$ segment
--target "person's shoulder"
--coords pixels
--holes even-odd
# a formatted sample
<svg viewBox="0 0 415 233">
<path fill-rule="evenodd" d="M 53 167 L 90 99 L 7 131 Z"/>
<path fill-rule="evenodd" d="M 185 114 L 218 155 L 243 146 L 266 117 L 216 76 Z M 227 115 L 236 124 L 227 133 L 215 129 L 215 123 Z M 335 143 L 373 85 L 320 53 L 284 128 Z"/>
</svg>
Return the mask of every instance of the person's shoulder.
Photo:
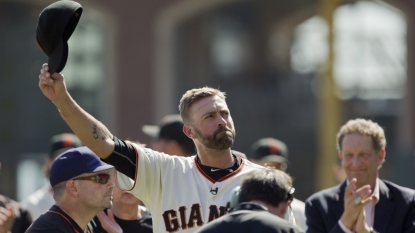
<svg viewBox="0 0 415 233">
<path fill-rule="evenodd" d="M 192 170 L 195 164 L 195 159 L 196 155 L 190 156 L 183 156 L 171 155 L 161 152 L 156 151 L 149 148 L 138 147 L 137 149 L 140 156 L 141 155 L 146 155 L 141 157 L 146 157 L 148 161 L 162 163 L 164 171 L 169 172 L 182 173 L 183 170 L 176 168 L 180 167 L 185 170 L 188 171 Z"/>
<path fill-rule="evenodd" d="M 61 232 L 62 230 L 68 223 L 65 221 L 63 219 L 60 215 L 49 212 L 45 212 L 47 213 L 42 214 L 37 220 L 33 222 L 32 226 L 28 229 L 32 230 L 27 232 Z M 71 230 L 73 228 L 67 228 Z"/>
<path fill-rule="evenodd" d="M 247 159 L 243 159 L 244 163 L 244 168 L 245 168 L 249 170 L 265 169 L 264 168 L 264 167 L 260 165 L 256 164 L 252 162 Z"/>
<path fill-rule="evenodd" d="M 251 216 L 255 216 L 255 218 L 260 219 L 268 220 L 274 222 L 278 222 L 278 224 L 287 225 L 293 225 L 285 219 L 277 216 L 273 214 L 268 211 L 257 211 L 247 210 L 246 213 Z"/>
<path fill-rule="evenodd" d="M 192 170 L 192 169 L 195 165 L 195 155 L 191 156 L 184 156 L 170 155 L 162 153 L 166 156 L 164 160 L 169 164 L 170 164 L 172 168 L 177 168 L 177 166 L 179 166 L 186 170 Z M 174 169 L 174 171 L 177 171 L 177 169 Z"/>
<path fill-rule="evenodd" d="M 404 197 L 409 198 L 412 200 L 414 200 L 415 194 L 415 190 L 407 187 L 401 186 L 392 182 L 385 180 L 381 180 L 386 186 L 393 195 L 400 195 Z"/>
<path fill-rule="evenodd" d="M 260 216 L 259 215 L 260 219 L 266 219 L 268 220 L 268 224 L 273 224 L 276 228 L 280 228 L 282 230 L 286 230 L 292 232 L 303 232 L 300 227 L 296 226 L 284 219 L 276 216 L 272 214 L 267 211 L 266 211 L 261 212 L 263 216 L 264 217 Z M 255 214 L 257 213 L 252 213 Z"/>
<path fill-rule="evenodd" d="M 163 154 L 160 152 L 156 151 L 149 148 L 144 147 L 134 143 L 131 143 L 131 144 L 138 154 L 144 154 L 150 156 L 157 154 Z"/>
<path fill-rule="evenodd" d="M 171 161 L 173 158 L 178 156 L 172 156 L 168 154 L 166 154 L 162 152 L 156 151 L 152 149 L 143 147 L 133 143 L 131 144 L 134 145 L 135 148 L 137 153 L 138 153 L 139 157 L 143 157 L 143 156 L 149 159 L 150 160 L 154 160 L 152 159 L 163 161 Z"/>
<path fill-rule="evenodd" d="M 333 198 L 340 198 L 339 196 L 342 184 L 343 185 L 345 184 L 343 183 L 342 183 L 335 186 L 325 189 L 324 189 L 313 194 L 309 197 L 307 198 L 305 202 L 306 204 L 315 201 L 320 201 Z"/>
<path fill-rule="evenodd" d="M 133 143 L 132 143 L 139 154 L 145 154 L 146 156 L 153 157 L 159 157 L 164 160 L 169 160 L 174 161 L 172 160 L 181 161 L 193 162 L 195 157 L 195 155 L 191 156 L 180 156 L 167 154 L 162 152 L 156 151 L 150 148 L 146 148 Z"/>
<path fill-rule="evenodd" d="M 227 214 L 210 222 L 198 230 L 197 233 L 208 233 L 225 232 L 231 229 L 240 232 L 239 229 L 244 229 L 248 232 L 290 232 L 297 233 L 304 232 L 297 226 L 293 225 L 284 219 L 283 219 L 272 214 L 267 211 L 238 210 L 234 212 Z"/>
<path fill-rule="evenodd" d="M 403 192 L 408 193 L 415 194 L 415 190 L 407 187 L 402 186 L 387 180 L 380 180 L 385 183 L 385 184 L 388 188 L 393 189 L 399 190 Z"/>
<path fill-rule="evenodd" d="M 295 230 L 292 232 L 302 232 L 302 231 L 299 227 L 292 224 L 286 220 L 275 215 L 267 211 L 258 211 L 246 210 L 242 210 L 240 211 L 235 211 L 234 214 L 236 215 L 240 215 L 239 219 L 243 219 L 246 221 L 251 221 L 253 225 L 254 224 L 258 224 L 262 226 L 268 226 L 273 228 L 271 229 L 290 230 Z"/>
<path fill-rule="evenodd" d="M 173 155 L 169 155 L 170 158 L 171 156 L 171 158 L 176 160 L 183 161 L 190 163 L 194 163 L 195 161 L 195 159 L 196 155 L 188 156 L 181 156 Z"/>
</svg>

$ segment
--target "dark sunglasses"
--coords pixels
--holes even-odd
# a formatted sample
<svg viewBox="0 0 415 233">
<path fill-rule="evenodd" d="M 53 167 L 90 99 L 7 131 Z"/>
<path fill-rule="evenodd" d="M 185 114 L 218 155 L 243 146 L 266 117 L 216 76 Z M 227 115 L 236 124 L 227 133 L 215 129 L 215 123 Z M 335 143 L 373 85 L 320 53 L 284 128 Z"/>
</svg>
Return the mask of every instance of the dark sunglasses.
<svg viewBox="0 0 415 233">
<path fill-rule="evenodd" d="M 102 184 L 107 184 L 110 177 L 110 174 L 109 174 L 101 173 L 103 174 L 92 175 L 94 176 L 89 176 L 74 178 L 71 180 L 89 180 Z"/>
<path fill-rule="evenodd" d="M 294 197 L 295 188 L 293 187 L 291 187 L 287 194 L 287 199 L 286 201 L 290 203 L 293 201 Z"/>
</svg>

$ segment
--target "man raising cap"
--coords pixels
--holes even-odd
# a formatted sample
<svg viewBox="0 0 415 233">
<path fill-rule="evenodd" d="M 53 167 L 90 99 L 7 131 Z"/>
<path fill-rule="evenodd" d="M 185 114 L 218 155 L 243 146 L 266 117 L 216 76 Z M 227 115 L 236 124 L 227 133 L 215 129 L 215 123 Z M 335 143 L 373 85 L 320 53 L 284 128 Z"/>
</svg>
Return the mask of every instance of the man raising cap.
<svg viewBox="0 0 415 233">
<path fill-rule="evenodd" d="M 58 156 L 51 166 L 50 175 L 50 183 L 54 191 L 53 196 L 56 204 L 51 207 L 46 213 L 41 215 L 32 225 L 26 233 L 44 232 L 53 233 L 77 233 L 90 231 L 87 226 L 88 222 L 92 220 L 95 215 L 106 208 L 110 208 L 112 204 L 112 190 L 114 185 L 110 178 L 110 173 L 113 166 L 107 164 L 101 161 L 91 150 L 86 147 L 81 147 L 68 150 Z"/>
<path fill-rule="evenodd" d="M 263 168 L 248 161 L 233 153 L 231 149 L 236 136 L 236 132 L 231 114 L 226 102 L 226 93 L 210 87 L 195 88 L 184 93 L 179 104 L 179 110 L 184 123 L 183 132 L 193 140 L 197 150 L 197 154 L 191 157 L 171 156 L 146 148 L 141 148 L 135 144 L 118 138 L 112 134 L 108 128 L 80 107 L 72 98 L 66 88 L 63 75 L 56 73 L 50 74 L 48 65 L 43 64 L 39 77 L 39 86 L 45 96 L 57 106 L 63 118 L 83 143 L 87 146 L 106 162 L 113 165 L 117 171 L 117 186 L 130 192 L 144 203 L 151 213 L 154 223 L 153 232 L 172 232 L 191 233 L 195 231 L 206 223 L 218 218 L 226 213 L 226 204 L 233 189 L 240 184 L 244 175 L 251 171 Z"/>
<path fill-rule="evenodd" d="M 49 146 L 49 152 L 47 157 L 43 166 L 43 171 L 46 177 L 49 179 L 51 166 L 56 157 L 67 150 L 78 147 L 82 146 L 81 142 L 77 136 L 71 133 L 63 133 L 55 135 L 50 139 Z M 35 220 L 42 214 L 48 210 L 55 202 L 53 198 L 53 190 L 49 184 L 46 185 L 28 196 L 21 202 L 23 206 L 27 208 L 31 215 L 33 220 Z"/>
<path fill-rule="evenodd" d="M 254 143 L 251 147 L 251 153 L 249 156 L 249 160 L 260 165 L 277 169 L 285 172 L 288 167 L 289 162 L 288 157 L 288 149 L 285 143 L 279 140 L 270 137 L 260 139 Z M 290 208 L 285 218 L 299 226 L 305 231 L 307 228 L 306 224 L 305 209 L 305 203 L 295 198 L 290 204 Z M 293 215 L 294 219 L 290 219 Z M 292 216 L 291 213 L 291 209 L 292 211 Z"/>
<path fill-rule="evenodd" d="M 196 153 L 196 149 L 194 144 L 192 140 L 184 134 L 183 129 L 184 124 L 179 114 L 166 115 L 166 116 L 162 118 L 159 125 L 146 125 L 142 126 L 142 131 L 149 136 L 153 137 L 153 141 L 150 145 L 151 148 L 157 151 L 172 155 L 185 156 L 191 156 Z"/>
</svg>

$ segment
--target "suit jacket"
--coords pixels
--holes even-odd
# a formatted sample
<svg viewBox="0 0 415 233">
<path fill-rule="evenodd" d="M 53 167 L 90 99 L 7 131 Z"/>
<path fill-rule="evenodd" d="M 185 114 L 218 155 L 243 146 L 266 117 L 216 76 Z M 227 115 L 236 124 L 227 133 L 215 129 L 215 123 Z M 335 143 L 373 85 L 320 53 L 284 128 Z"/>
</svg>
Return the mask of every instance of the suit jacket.
<svg viewBox="0 0 415 233">
<path fill-rule="evenodd" d="M 194 233 L 230 233 L 234 232 L 253 233 L 299 233 L 304 232 L 297 226 L 293 225 L 287 221 L 268 212 L 263 210 L 237 210 L 237 211 L 227 214 L 208 223 Z"/>
<path fill-rule="evenodd" d="M 415 232 L 415 190 L 399 186 L 391 182 L 379 180 L 379 202 L 375 205 L 374 228 L 378 233 L 409 233 Z M 344 193 L 347 185 L 345 180 L 345 182 L 332 188 L 326 189 L 314 194 L 306 200 L 306 205 L 305 209 L 308 229 L 307 232 L 313 233 L 322 232 L 340 233 L 344 232 L 339 225 L 338 222 L 344 210 Z"/>
</svg>

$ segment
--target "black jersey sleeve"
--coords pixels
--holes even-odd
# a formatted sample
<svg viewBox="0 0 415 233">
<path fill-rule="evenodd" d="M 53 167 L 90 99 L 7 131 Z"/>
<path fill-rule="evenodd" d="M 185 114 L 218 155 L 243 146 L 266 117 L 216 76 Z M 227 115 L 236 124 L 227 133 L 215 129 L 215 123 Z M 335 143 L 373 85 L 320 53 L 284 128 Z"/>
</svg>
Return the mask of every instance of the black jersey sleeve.
<svg viewBox="0 0 415 233">
<path fill-rule="evenodd" d="M 130 178 L 134 180 L 135 178 L 136 167 L 137 165 L 136 163 L 137 153 L 136 149 L 129 143 L 117 138 L 114 136 L 115 147 L 113 153 L 106 159 L 102 159 L 104 162 L 113 165 L 116 169 L 117 171 L 122 173 Z"/>
</svg>

